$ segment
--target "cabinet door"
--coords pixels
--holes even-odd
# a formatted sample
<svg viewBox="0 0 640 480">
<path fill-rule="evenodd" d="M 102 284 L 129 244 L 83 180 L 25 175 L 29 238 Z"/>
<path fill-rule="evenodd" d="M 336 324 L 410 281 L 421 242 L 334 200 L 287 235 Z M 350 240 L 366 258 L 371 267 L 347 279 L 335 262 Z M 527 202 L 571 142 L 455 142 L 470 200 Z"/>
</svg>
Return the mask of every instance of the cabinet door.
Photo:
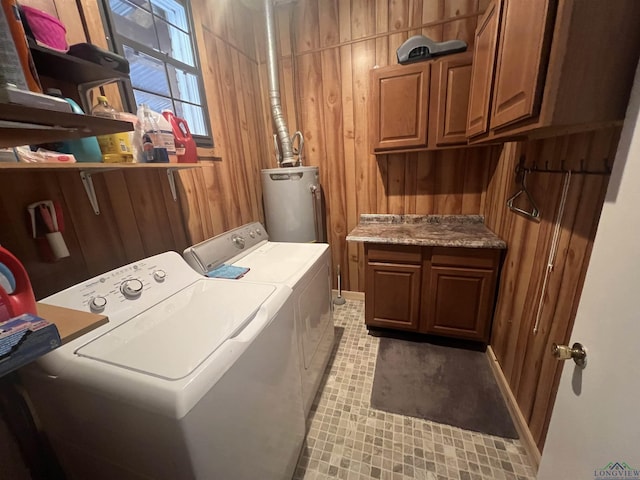
<svg viewBox="0 0 640 480">
<path fill-rule="evenodd" d="M 384 245 L 365 245 L 366 268 L 365 285 L 365 321 L 367 325 L 414 331 L 418 330 L 421 287 L 421 248 L 416 246 Z"/>
<path fill-rule="evenodd" d="M 366 276 L 365 309 L 365 319 L 367 325 L 381 327 L 417 331 L 419 322 L 421 269 L 420 265 L 413 265 L 391 264 L 373 262 L 368 264 Z"/>
<path fill-rule="evenodd" d="M 373 116 L 372 120 L 373 136 L 373 147 L 375 151 L 427 147 L 427 123 L 429 96 L 430 64 L 424 62 L 411 65 L 396 65 L 371 70 Z"/>
<path fill-rule="evenodd" d="M 489 337 L 495 284 L 495 274 L 493 270 L 452 267 L 432 266 L 430 276 L 430 287 L 427 296 L 427 325 L 426 332 L 432 334 L 487 342 Z"/>
<path fill-rule="evenodd" d="M 429 143 L 431 147 L 451 145 L 463 145 L 467 143 L 466 138 L 467 118 L 471 78 L 472 62 L 473 57 L 471 51 L 457 55 L 448 56 L 436 62 L 432 68 L 431 95 L 429 118 L 430 127 L 429 132 Z"/>
<path fill-rule="evenodd" d="M 471 137 L 488 132 L 490 100 L 500 22 L 501 0 L 496 0 L 490 4 L 482 18 L 479 20 L 475 35 L 474 58 L 472 70 L 470 94 L 467 127 L 467 136 Z"/>
<path fill-rule="evenodd" d="M 500 38 L 493 91 L 493 102 L 491 118 L 491 128 L 494 129 L 535 116 L 539 111 L 542 89 L 546 72 L 544 65 L 547 57 L 552 16 L 549 11 L 553 0 L 522 1 L 518 0 L 504 0 L 500 33 Z"/>
</svg>

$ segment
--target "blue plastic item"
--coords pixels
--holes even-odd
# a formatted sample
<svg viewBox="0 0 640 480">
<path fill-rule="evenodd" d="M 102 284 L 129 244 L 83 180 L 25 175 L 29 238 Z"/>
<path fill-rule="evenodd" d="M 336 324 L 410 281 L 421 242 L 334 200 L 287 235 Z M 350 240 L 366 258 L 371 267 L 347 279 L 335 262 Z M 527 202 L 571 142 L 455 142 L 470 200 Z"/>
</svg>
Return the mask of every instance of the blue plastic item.
<svg viewBox="0 0 640 480">
<path fill-rule="evenodd" d="M 79 139 L 69 140 L 60 142 L 59 152 L 73 154 L 77 162 L 102 162 L 102 154 L 96 137 L 87 137 Z M 80 114 L 84 114 L 84 113 L 80 106 L 73 100 L 69 98 L 64 98 L 71 106 L 74 113 Z"/>
<path fill-rule="evenodd" d="M 97 140 L 95 136 L 78 139 L 55 142 L 55 150 L 63 153 L 72 154 L 75 158 L 77 162 L 102 162 L 102 154 Z M 82 108 L 72 99 L 63 97 L 59 89 L 48 89 L 46 94 L 64 99 L 71 105 L 73 113 L 80 114 L 84 114 Z"/>
<path fill-rule="evenodd" d="M 4 289 L 8 294 L 12 294 L 15 290 L 16 286 L 15 278 L 13 274 L 9 268 L 4 264 L 0 262 L 0 287 L 4 288 Z"/>
<path fill-rule="evenodd" d="M 240 278 L 249 271 L 249 268 L 223 264 L 213 270 L 208 272 L 207 276 L 211 278 L 217 278 L 236 279 Z"/>
</svg>

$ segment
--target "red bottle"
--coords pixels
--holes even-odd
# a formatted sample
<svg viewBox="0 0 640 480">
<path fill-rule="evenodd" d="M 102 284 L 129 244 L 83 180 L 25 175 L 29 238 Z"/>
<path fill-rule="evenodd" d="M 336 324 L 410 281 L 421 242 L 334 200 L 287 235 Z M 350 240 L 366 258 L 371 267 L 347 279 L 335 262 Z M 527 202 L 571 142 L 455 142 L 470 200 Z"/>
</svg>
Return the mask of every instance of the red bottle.
<svg viewBox="0 0 640 480">
<path fill-rule="evenodd" d="M 186 120 L 175 116 L 170 110 L 163 110 L 162 114 L 167 121 L 171 124 L 173 133 L 175 140 L 176 151 L 179 163 L 197 163 L 197 153 L 195 141 L 193 139 Z"/>
</svg>

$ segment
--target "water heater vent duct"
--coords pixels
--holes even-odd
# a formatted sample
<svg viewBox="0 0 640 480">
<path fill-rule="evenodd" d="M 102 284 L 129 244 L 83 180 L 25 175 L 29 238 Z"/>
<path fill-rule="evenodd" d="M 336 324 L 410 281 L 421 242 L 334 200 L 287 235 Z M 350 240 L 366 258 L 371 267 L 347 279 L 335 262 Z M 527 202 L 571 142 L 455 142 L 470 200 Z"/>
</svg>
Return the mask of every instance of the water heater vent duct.
<svg viewBox="0 0 640 480">
<path fill-rule="evenodd" d="M 273 121 L 282 150 L 282 158 L 279 162 L 280 166 L 287 167 L 296 166 L 297 162 L 292 147 L 292 143 L 283 113 L 281 103 L 278 74 L 275 28 L 275 20 L 272 0 L 264 0 L 264 7 L 266 19 L 267 41 L 267 65 L 269 88 L 269 96 Z"/>
</svg>

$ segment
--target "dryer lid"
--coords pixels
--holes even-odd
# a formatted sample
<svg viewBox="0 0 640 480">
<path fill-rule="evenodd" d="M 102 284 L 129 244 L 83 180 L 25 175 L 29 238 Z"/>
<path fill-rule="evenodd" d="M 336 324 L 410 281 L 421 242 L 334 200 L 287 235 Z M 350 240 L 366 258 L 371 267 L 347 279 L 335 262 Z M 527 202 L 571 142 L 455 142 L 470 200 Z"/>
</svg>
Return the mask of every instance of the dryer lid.
<svg viewBox="0 0 640 480">
<path fill-rule="evenodd" d="M 329 248 L 328 244 L 320 243 L 293 243 L 273 242 L 269 241 L 259 246 L 232 263 L 236 265 L 251 269 L 244 275 L 243 279 L 254 282 L 283 283 L 293 288 L 312 266 Z"/>
<path fill-rule="evenodd" d="M 189 286 L 78 349 L 77 355 L 119 367 L 170 380 L 176 380 L 189 375 L 208 357 L 228 339 L 239 333 L 252 319 L 259 308 L 275 290 L 275 286 L 225 280 L 202 279 Z"/>
</svg>

